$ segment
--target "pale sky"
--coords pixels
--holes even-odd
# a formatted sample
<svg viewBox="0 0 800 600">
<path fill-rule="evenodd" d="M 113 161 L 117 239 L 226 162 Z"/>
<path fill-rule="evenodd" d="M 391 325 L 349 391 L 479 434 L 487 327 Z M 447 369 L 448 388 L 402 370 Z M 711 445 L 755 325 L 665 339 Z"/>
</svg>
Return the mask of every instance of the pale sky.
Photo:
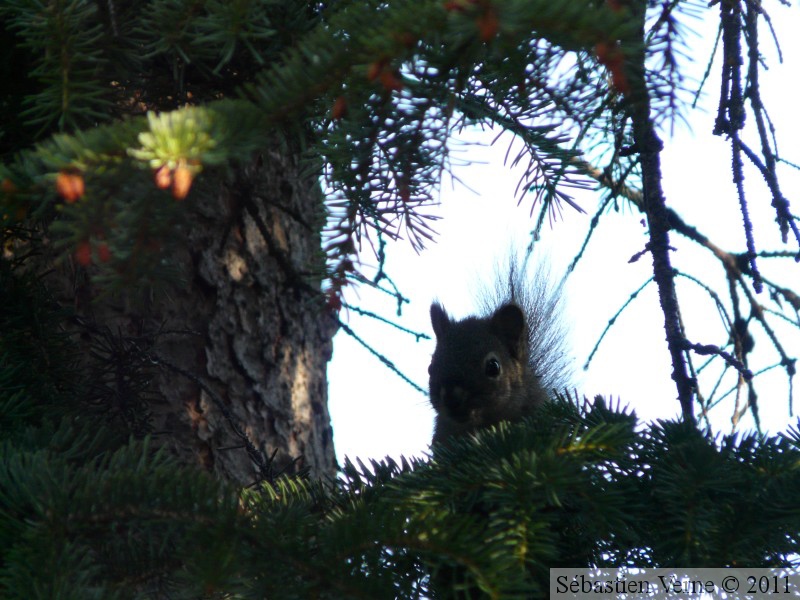
<svg viewBox="0 0 800 600">
<path fill-rule="evenodd" d="M 567 287 L 567 313 L 579 392 L 591 397 L 599 393 L 631 406 L 643 420 L 676 417 L 679 412 L 656 289 L 652 283 L 623 313 L 605 339 L 587 372 L 581 368 L 611 316 L 652 273 L 650 254 L 630 265 L 629 258 L 642 251 L 647 239 L 641 215 L 620 202 L 621 212 L 606 215 Z M 475 312 L 475 284 L 491 276 L 493 265 L 507 254 L 511 242 L 522 250 L 534 225 L 529 217 L 531 196 L 526 196 L 518 207 L 514 193 L 519 176 L 503 165 L 507 136 L 496 147 L 470 146 L 457 154 L 473 163 L 454 172 L 466 184 L 443 182 L 436 242 L 417 256 L 406 241 L 391 243 L 385 268 L 409 302 L 398 319 L 396 302 L 363 286 L 348 290 L 346 302 L 394 319 L 403 326 L 432 336 L 428 313 L 431 301 L 437 299 L 457 318 Z M 425 396 L 403 381 L 342 331 L 334 339 L 334 355 L 329 367 L 329 399 L 338 459 L 358 456 L 362 459 L 422 455 L 430 443 L 434 414 Z M 663 185 L 668 205 L 726 250 L 740 252 L 744 247 L 741 219 L 731 177 L 729 144 L 712 134 L 718 77 L 707 82 L 704 109 L 688 112 L 692 131 L 678 125 L 672 138 L 667 130 L 660 133 L 667 149 L 662 153 Z M 800 164 L 800 145 L 796 141 L 796 90 L 800 51 L 796 33 L 800 20 L 798 6 L 784 7 L 772 2 L 771 14 L 783 51 L 784 65 L 775 60 L 768 32 L 760 35 L 771 70 L 762 76 L 762 95 L 778 132 L 779 147 L 784 158 Z M 415 341 L 413 337 L 351 312 L 341 316 L 368 343 L 381 351 L 418 385 L 427 389 L 427 372 L 434 340 Z M 554 277 L 560 277 L 582 243 L 601 195 L 586 191 L 575 196 L 587 215 L 565 206 L 560 220 L 545 228 L 538 249 L 545 247 Z M 693 285 L 680 280 L 678 289 L 690 340 L 724 346 L 726 339 L 714 303 Z M 788 413 L 788 395 L 784 370 L 776 369 L 757 380 L 763 429 L 775 433 L 798 421 Z M 759 175 L 752 169 L 745 174 L 757 245 L 762 250 L 797 249 L 781 245 L 768 194 Z M 727 290 L 721 271 L 707 250 L 697 249 L 672 232 L 673 264 L 712 285 L 724 298 Z M 800 264 L 785 260 L 759 263 L 763 271 L 793 289 L 800 290 Z M 781 185 L 796 214 L 800 213 L 800 176 L 786 167 Z M 779 360 L 766 339 L 759 336 L 750 367 L 755 371 Z M 691 43 L 696 73 L 702 73 L 714 33 L 696 36 Z M 712 412 L 712 423 L 719 432 L 729 433 L 733 403 L 729 398 Z M 784 327 L 784 348 L 789 356 L 800 358 L 800 331 Z M 471 133 L 468 140 L 489 142 L 494 135 Z M 800 411 L 800 394 L 795 390 L 795 404 Z M 743 423 L 744 430 L 754 425 L 749 417 Z M 365 247 L 364 263 L 372 259 Z"/>
</svg>

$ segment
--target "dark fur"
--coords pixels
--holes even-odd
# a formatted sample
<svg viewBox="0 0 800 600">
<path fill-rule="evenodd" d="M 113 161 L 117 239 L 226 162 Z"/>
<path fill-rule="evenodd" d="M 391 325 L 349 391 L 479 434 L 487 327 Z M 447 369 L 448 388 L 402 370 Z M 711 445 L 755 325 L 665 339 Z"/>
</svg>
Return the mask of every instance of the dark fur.
<svg viewBox="0 0 800 600">
<path fill-rule="evenodd" d="M 552 288 L 544 270 L 540 268 L 530 277 L 524 277 L 515 262 L 511 261 L 504 270 L 506 275 L 498 278 L 495 290 L 484 293 L 483 304 L 486 309 L 483 316 L 473 316 L 459 321 L 451 319 L 443 307 L 435 302 L 431 307 L 431 319 L 437 342 L 429 371 L 430 400 L 437 414 L 433 441 L 438 442 L 507 420 L 518 420 L 529 414 L 549 398 L 548 392 L 565 389 L 569 384 L 570 364 L 565 351 L 566 338 L 561 316 L 561 290 Z M 494 365 L 488 364 L 492 359 L 500 366 L 496 376 Z"/>
</svg>

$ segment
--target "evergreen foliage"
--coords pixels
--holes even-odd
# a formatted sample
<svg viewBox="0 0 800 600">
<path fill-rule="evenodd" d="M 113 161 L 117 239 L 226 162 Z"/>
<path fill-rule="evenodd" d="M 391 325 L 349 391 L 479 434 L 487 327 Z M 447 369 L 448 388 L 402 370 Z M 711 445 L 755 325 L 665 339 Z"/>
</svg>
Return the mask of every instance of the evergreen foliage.
<svg viewBox="0 0 800 600">
<path fill-rule="evenodd" d="M 762 278 L 757 260 L 796 258 L 796 249 L 758 250 L 742 181 L 747 160 L 765 181 L 784 243 L 800 241 L 800 230 L 778 176 L 783 163 L 758 86 L 762 65 L 758 34 L 759 23 L 769 19 L 765 7 L 738 12 L 720 3 L 719 26 L 723 82 L 714 133 L 729 137 L 747 246 L 743 252 L 726 251 L 666 206 L 661 188 L 657 130 L 682 117 L 690 98 L 679 58 L 688 51 L 688 21 L 707 9 L 691 1 L 411 0 L 351 2 L 268 1 L 206 2 L 163 0 L 98 3 L 87 0 L 64 0 L 45 6 L 31 0 L 14 0 L 0 4 L 0 26 L 10 42 L 0 50 L 0 79 L 11 84 L 1 106 L 6 117 L 0 126 L 0 191 L 4 249 L 38 242 L 27 235 L 33 224 L 49 224 L 47 241 L 91 270 L 92 279 L 112 289 L 174 280 L 173 250 L 181 241 L 187 206 L 172 201 L 216 192 L 220 180 L 235 184 L 237 168 L 272 145 L 304 149 L 309 168 L 326 182 L 328 306 L 338 311 L 346 284 L 365 281 L 352 260 L 366 240 L 383 262 L 382 239 L 404 237 L 417 249 L 435 236 L 430 211 L 443 172 L 451 167 L 451 135 L 465 126 L 492 127 L 511 134 L 508 161 L 527 165 L 518 186 L 520 197 L 530 194 L 538 234 L 544 222 L 566 203 L 576 208 L 571 189 L 600 185 L 604 197 L 586 241 L 587 245 L 599 218 L 623 199 L 646 215 L 668 342 L 684 417 L 693 419 L 695 402 L 707 408 L 720 402 L 715 385 L 710 393 L 698 388 L 695 355 L 713 355 L 730 385 L 755 400 L 734 411 L 758 410 L 749 359 L 751 327 L 763 330 L 791 387 L 796 359 L 775 336 L 775 322 L 795 322 L 800 300 L 789 284 Z M 669 257 L 668 232 L 675 232 L 712 251 L 730 284 L 722 324 L 730 338 L 715 344 L 692 342 L 684 332 L 674 280 L 690 273 L 674 272 Z M 763 310 L 751 292 L 765 286 L 775 304 Z M 747 113 L 752 114 L 760 155 L 743 131 Z"/>
<path fill-rule="evenodd" d="M 602 5 L 575 5 L 567 11 L 550 3 L 508 2 L 487 11 L 466 2 L 443 8 L 440 2 L 334 3 L 320 12 L 304 2 L 286 3 L 280 10 L 262 2 L 212 3 L 158 2 L 116 6 L 105 15 L 91 2 L 75 0 L 42 12 L 38 4 L 21 1 L 2 6 L 6 26 L 33 57 L 43 57 L 30 72 L 32 89 L 17 99 L 30 108 L 2 127 L 14 153 L 57 131 L 69 132 L 6 163 L 0 175 L 6 182 L 5 214 L 19 216 L 18 208 L 53 204 L 53 182 L 64 172 L 81 178 L 81 193 L 61 193 L 66 216 L 92 210 L 69 227 L 71 246 L 88 243 L 96 256 L 98 229 L 107 240 L 111 270 L 123 271 L 117 261 L 142 252 L 114 237 L 118 230 L 140 231 L 167 220 L 160 213 L 169 196 L 154 187 L 169 188 L 181 200 L 189 189 L 179 189 L 172 177 L 193 178 L 203 170 L 245 157 L 278 128 L 314 130 L 314 150 L 325 158 L 332 197 L 328 208 L 340 218 L 331 233 L 333 258 L 347 258 L 352 251 L 352 236 L 360 236 L 369 225 L 393 236 L 405 231 L 418 246 L 432 235 L 423 207 L 430 202 L 448 157 L 447 138 L 453 130 L 470 123 L 495 121 L 522 139 L 532 161 L 525 186 L 547 203 L 568 198 L 558 182 L 580 184 L 576 168 L 567 162 L 579 155 L 556 129 L 560 120 L 549 107 L 553 95 L 570 114 L 580 106 L 581 113 L 562 116 L 590 127 L 608 92 L 601 68 L 582 53 L 577 56 L 586 85 L 579 87 L 562 73 L 567 51 L 589 50 L 597 39 L 614 39 L 625 33 L 627 20 Z M 128 120 L 81 133 L 80 127 L 114 117 L 179 106 L 204 103 L 207 109 L 181 108 L 174 115 Z M 137 205 L 138 212 L 118 222 L 119 205 L 97 212 L 97 203 L 112 204 L 111 190 L 120 203 Z M 527 88 L 525 81 L 533 70 L 539 80 L 553 80 L 554 89 Z M 537 29 L 550 29 L 557 45 L 538 46 Z M 238 95 L 248 100 L 215 107 L 219 95 Z M 485 44 L 501 28 L 508 35 L 500 45 Z M 146 180 L 146 169 L 156 176 L 156 187 Z M 503 74 L 495 71 L 494 63 L 507 65 Z M 154 231 L 153 239 L 169 237 Z M 158 67 L 163 60 L 172 71 Z"/>
<path fill-rule="evenodd" d="M 135 0 L 124 2 L 6 0 L 0 7 L 0 78 L 6 91 L 0 101 L 0 241 L 0 595 L 6 598 L 215 598 L 361 598 L 470 597 L 480 592 L 496 598 L 545 597 L 550 566 L 794 566 L 798 554 L 800 434 L 716 438 L 691 423 L 696 392 L 685 364 L 690 351 L 721 356 L 747 380 L 747 313 L 740 314 L 738 288 L 746 296 L 754 319 L 773 333 L 744 280 L 767 285 L 779 306 L 800 310 L 796 292 L 760 277 L 751 230 L 746 253 L 724 253 L 693 227 L 662 207 L 655 128 L 680 115 L 684 91 L 677 57 L 682 49 L 682 18 L 698 9 L 690 2 L 507 0 L 225 1 Z M 563 399 L 547 405 L 530 422 L 508 425 L 436 449 L 427 461 L 346 464 L 339 482 L 316 482 L 284 475 L 239 491 L 152 449 L 147 434 L 147 360 L 130 342 L 104 331 L 101 346 L 88 349 L 67 333 L 69 315 L 56 308 L 27 259 L 55 245 L 62 261 L 71 258 L 109 291 L 172 278 L 170 250 L 179 243 L 188 199 L 213 192 L 220 179 L 234 181 L 238 166 L 275 144 L 302 149 L 329 188 L 330 308 L 340 308 L 342 287 L 356 276 L 352 258 L 360 241 L 372 235 L 405 236 L 418 248 L 433 236 L 427 207 L 450 160 L 450 134 L 469 125 L 494 125 L 513 134 L 523 149 L 510 160 L 528 164 L 519 190 L 532 193 L 540 224 L 564 202 L 574 206 L 569 190 L 598 182 L 607 191 L 600 214 L 623 197 L 646 213 L 651 230 L 662 235 L 647 250 L 666 259 L 655 268 L 686 422 L 642 426 L 627 411 Z M 767 180 L 784 239 L 800 234 L 775 174 L 777 151 L 767 136 L 757 85 L 756 3 L 739 16 L 723 1 L 721 23 L 728 65 L 716 129 L 732 138 L 737 169 L 744 154 Z M 730 351 L 688 342 L 680 324 L 668 255 L 667 228 L 714 249 L 731 281 Z M 754 103 L 764 157 L 760 158 L 739 139 L 746 97 Z M 740 17 L 747 32 L 750 88 L 741 91 Z M 775 342 L 790 382 L 795 360 Z M 749 229 L 744 191 L 738 198 Z"/>
<path fill-rule="evenodd" d="M 346 464 L 338 482 L 313 482 L 301 477 L 280 477 L 240 491 L 150 449 L 147 439 L 126 439 L 110 427 L 108 416 L 82 405 L 68 345 L 56 326 L 37 331 L 37 323 L 58 324 L 58 316 L 29 278 L 4 275 L 2 284 L 16 293 L 2 318 L 0 377 L 0 436 L 0 594 L 5 598 L 372 598 L 459 597 L 546 598 L 550 566 L 797 566 L 800 480 L 800 437 L 796 430 L 786 436 L 713 437 L 688 423 L 660 422 L 643 428 L 629 411 L 607 406 L 599 397 L 592 405 L 564 398 L 546 405 L 531 421 L 500 426 L 437 448 L 427 460 Z M 31 360 L 30 346 L 47 353 L 38 365 L 38 384 L 19 368 Z M 35 311 L 34 318 L 18 319 L 21 311 Z M 27 337 L 36 344 L 18 344 Z"/>
</svg>

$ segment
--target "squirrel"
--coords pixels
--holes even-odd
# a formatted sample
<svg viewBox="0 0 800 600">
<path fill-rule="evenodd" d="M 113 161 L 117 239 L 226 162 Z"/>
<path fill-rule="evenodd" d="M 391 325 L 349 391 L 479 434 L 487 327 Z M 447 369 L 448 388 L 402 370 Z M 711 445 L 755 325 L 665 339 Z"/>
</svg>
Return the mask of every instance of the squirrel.
<svg viewBox="0 0 800 600">
<path fill-rule="evenodd" d="M 430 309 L 431 322 L 437 343 L 428 369 L 430 400 L 436 414 L 433 443 L 437 444 L 456 436 L 470 433 L 506 420 L 517 421 L 529 415 L 550 398 L 549 390 L 567 388 L 570 377 L 570 362 L 564 349 L 566 341 L 565 326 L 560 317 L 562 310 L 561 288 L 552 288 L 544 267 L 537 268 L 531 277 L 525 276 L 512 259 L 506 270 L 507 276 L 497 278 L 496 290 L 484 298 L 483 316 L 471 316 L 461 320 L 452 319 L 441 304 L 434 302 Z"/>
</svg>

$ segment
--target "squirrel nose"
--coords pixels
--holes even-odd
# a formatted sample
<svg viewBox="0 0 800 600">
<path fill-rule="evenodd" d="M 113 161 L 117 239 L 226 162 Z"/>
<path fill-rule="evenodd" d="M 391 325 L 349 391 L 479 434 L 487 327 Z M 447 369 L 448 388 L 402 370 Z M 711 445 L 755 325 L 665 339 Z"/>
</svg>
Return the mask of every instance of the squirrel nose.
<svg viewBox="0 0 800 600">
<path fill-rule="evenodd" d="M 466 391 L 462 386 L 454 384 L 441 386 L 441 398 L 446 409 L 452 418 L 466 418 L 468 413 L 469 408 L 468 395 Z"/>
</svg>

